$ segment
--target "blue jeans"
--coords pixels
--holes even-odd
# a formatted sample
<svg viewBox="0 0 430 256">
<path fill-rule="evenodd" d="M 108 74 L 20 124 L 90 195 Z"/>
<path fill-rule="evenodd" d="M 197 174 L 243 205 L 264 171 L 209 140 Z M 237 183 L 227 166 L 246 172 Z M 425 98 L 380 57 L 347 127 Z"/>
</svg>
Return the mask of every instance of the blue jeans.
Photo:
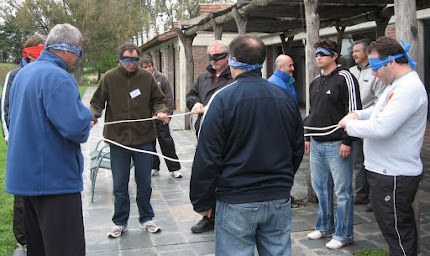
<svg viewBox="0 0 430 256">
<path fill-rule="evenodd" d="M 217 201 L 215 223 L 215 255 L 222 256 L 226 255 L 245 256 L 253 256 L 256 245 L 260 256 L 269 256 L 276 255 L 291 256 L 291 242 L 290 235 L 292 227 L 292 217 L 291 204 L 290 200 L 283 199 L 271 201 L 236 204 L 230 204 Z"/>
<path fill-rule="evenodd" d="M 151 184 L 152 155 L 138 152 L 130 151 L 114 145 L 110 145 L 111 166 L 113 179 L 114 201 L 114 214 L 111 220 L 117 225 L 125 225 L 128 221 L 130 210 L 130 204 L 128 184 L 129 184 L 131 158 L 134 162 L 135 174 L 135 180 L 137 187 L 137 191 L 136 200 L 139 212 L 139 220 L 141 223 L 150 220 L 154 217 L 154 213 L 150 201 L 152 191 Z M 134 148 L 148 151 L 152 151 L 153 149 L 152 143 L 146 143 L 146 144 L 131 146 Z"/>
<path fill-rule="evenodd" d="M 333 239 L 346 243 L 353 241 L 353 214 L 354 209 L 352 181 L 352 166 L 353 160 L 351 156 L 344 158 L 340 157 L 339 153 L 340 149 L 341 141 L 329 142 L 317 142 L 311 138 L 310 155 L 311 177 L 313 187 L 319 201 L 319 207 L 316 225 L 316 229 L 328 234 L 333 234 Z M 336 220 L 334 225 L 333 208 L 333 183 L 337 201 L 337 207 Z"/>
</svg>

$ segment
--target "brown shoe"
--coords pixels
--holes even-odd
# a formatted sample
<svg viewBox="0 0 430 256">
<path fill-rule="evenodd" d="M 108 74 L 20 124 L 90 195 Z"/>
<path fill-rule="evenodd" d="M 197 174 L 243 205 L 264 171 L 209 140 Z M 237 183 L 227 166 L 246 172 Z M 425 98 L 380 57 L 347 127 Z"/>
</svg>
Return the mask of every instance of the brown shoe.
<svg viewBox="0 0 430 256">
<path fill-rule="evenodd" d="M 373 212 L 373 208 L 371 204 L 372 203 L 368 203 L 365 208 L 365 211 L 368 212 Z"/>
<path fill-rule="evenodd" d="M 367 204 L 369 203 L 369 199 L 367 198 L 368 199 L 363 199 L 356 196 L 354 198 L 354 204 Z"/>
</svg>

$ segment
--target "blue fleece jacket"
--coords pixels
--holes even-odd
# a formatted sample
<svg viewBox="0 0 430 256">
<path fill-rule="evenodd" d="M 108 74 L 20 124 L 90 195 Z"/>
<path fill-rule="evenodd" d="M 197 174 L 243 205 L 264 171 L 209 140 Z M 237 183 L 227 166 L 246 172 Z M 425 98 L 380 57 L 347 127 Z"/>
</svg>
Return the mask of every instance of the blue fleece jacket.
<svg viewBox="0 0 430 256">
<path fill-rule="evenodd" d="M 233 83 L 218 91 L 213 97 L 203 118 L 193 165 L 190 186 L 190 198 L 195 211 L 200 212 L 213 208 L 215 204 L 215 198 L 220 201 L 234 204 L 252 202 L 259 202 L 290 198 L 290 191 L 293 184 L 294 176 L 302 160 L 304 149 L 303 125 L 298 105 L 289 94 L 280 88 L 262 78 L 260 71 L 255 70 L 238 75 Z"/>
<path fill-rule="evenodd" d="M 283 72 L 277 69 L 276 68 L 274 74 L 270 77 L 269 77 L 268 81 L 275 84 L 284 89 L 297 101 L 297 95 L 293 84 L 295 80 L 294 78 Z"/>
<path fill-rule="evenodd" d="M 24 67 L 14 79 L 10 95 L 10 121 L 9 132 L 10 130 L 6 167 L 6 192 L 17 195 L 32 196 L 76 193 L 82 191 L 83 187 L 82 173 L 83 169 L 83 157 L 79 145 L 88 139 L 91 126 L 92 113 L 82 103 L 77 84 L 73 78 L 67 71 L 67 65 L 56 55 L 44 50 L 36 61 Z"/>
</svg>

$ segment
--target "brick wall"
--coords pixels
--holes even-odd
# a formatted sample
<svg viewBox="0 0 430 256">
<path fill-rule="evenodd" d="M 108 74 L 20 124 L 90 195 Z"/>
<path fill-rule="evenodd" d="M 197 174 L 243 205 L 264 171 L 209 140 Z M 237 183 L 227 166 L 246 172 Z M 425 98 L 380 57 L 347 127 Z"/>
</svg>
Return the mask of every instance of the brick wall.
<svg viewBox="0 0 430 256">
<path fill-rule="evenodd" d="M 210 64 L 209 63 L 207 52 L 207 47 L 203 46 L 193 46 L 194 67 L 194 80 L 196 80 L 199 75 L 206 71 L 206 67 Z"/>
<path fill-rule="evenodd" d="M 395 26 L 394 24 L 389 24 L 391 25 L 387 25 L 385 32 L 385 36 L 388 37 L 395 39 L 396 39 L 396 35 Z"/>
</svg>

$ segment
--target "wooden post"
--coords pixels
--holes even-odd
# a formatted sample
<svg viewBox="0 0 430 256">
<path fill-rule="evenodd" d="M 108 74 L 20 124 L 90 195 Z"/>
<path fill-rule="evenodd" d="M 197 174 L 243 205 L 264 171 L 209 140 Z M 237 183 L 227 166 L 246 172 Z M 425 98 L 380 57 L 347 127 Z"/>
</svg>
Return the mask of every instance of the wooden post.
<svg viewBox="0 0 430 256">
<path fill-rule="evenodd" d="M 376 33 L 376 38 L 378 38 L 385 35 L 385 31 L 389 21 L 393 14 L 393 8 L 384 8 L 379 12 L 377 13 L 377 17 L 375 18 L 376 26 L 377 24 Z"/>
<path fill-rule="evenodd" d="M 222 40 L 223 29 L 223 25 L 222 24 L 218 24 L 215 22 L 215 18 L 212 12 L 210 15 L 211 16 L 211 20 L 210 22 L 212 26 L 214 32 L 215 40 Z"/>
<path fill-rule="evenodd" d="M 285 33 L 282 33 L 279 35 L 280 37 L 282 49 L 283 54 L 287 54 L 288 50 L 286 40 L 285 40 L 286 38 Z"/>
<path fill-rule="evenodd" d="M 339 55 L 340 56 L 342 48 L 342 43 L 344 35 L 344 33 L 346 26 L 342 27 L 340 25 L 337 21 L 335 27 L 338 33 L 337 36 L 338 53 Z"/>
<path fill-rule="evenodd" d="M 396 18 L 395 26 L 396 32 L 396 38 L 400 43 L 400 40 L 404 40 L 410 44 L 410 49 L 408 53 L 408 56 L 417 61 L 419 58 L 419 50 L 418 31 L 417 26 L 416 5 L 416 1 L 404 0 L 394 0 L 394 10 Z M 420 185 L 419 185 L 412 207 L 414 211 L 417 231 L 418 241 L 418 253 L 420 250 L 420 204 L 419 200 L 420 194 Z M 420 73 L 418 69 L 421 68 L 417 65 L 415 68 L 418 74 Z"/>
<path fill-rule="evenodd" d="M 194 81 L 194 62 L 192 50 L 192 44 L 194 39 L 197 34 L 192 34 L 194 35 L 187 36 L 183 33 L 181 29 L 178 29 L 177 32 L 180 39 L 184 47 L 185 56 L 186 60 L 186 92 L 190 91 L 192 85 Z M 190 120 L 191 116 L 186 114 L 185 119 L 185 129 L 189 130 L 190 128 L 191 130 Z"/>
<path fill-rule="evenodd" d="M 235 20 L 238 30 L 238 34 L 241 35 L 242 35 L 246 34 L 246 30 L 247 22 L 248 20 L 246 16 L 244 16 L 242 17 L 238 12 L 235 6 L 232 10 L 233 16 Z"/>
<path fill-rule="evenodd" d="M 316 64 L 315 57 L 315 49 L 314 45 L 319 39 L 320 19 L 317 10 L 318 0 L 303 0 L 305 8 L 306 30 L 306 50 L 305 54 L 306 64 L 307 69 L 306 70 L 306 114 L 310 113 L 309 112 L 309 88 L 308 86 L 313 79 L 317 76 L 319 70 Z M 315 197 L 312 196 L 315 195 L 310 179 L 310 167 L 308 173 L 307 185 L 308 189 L 308 201 L 315 202 Z"/>
<path fill-rule="evenodd" d="M 285 33 L 282 33 L 279 35 L 281 40 L 282 50 L 283 54 L 288 55 L 292 54 L 291 53 L 291 48 L 293 43 L 294 35 L 289 37 L 288 38 L 286 42 L 285 38 L 286 39 Z"/>
<path fill-rule="evenodd" d="M 290 55 L 291 55 L 291 49 L 293 44 L 294 36 L 293 34 L 293 36 L 289 36 L 287 39 L 287 53 L 285 54 Z"/>
</svg>

